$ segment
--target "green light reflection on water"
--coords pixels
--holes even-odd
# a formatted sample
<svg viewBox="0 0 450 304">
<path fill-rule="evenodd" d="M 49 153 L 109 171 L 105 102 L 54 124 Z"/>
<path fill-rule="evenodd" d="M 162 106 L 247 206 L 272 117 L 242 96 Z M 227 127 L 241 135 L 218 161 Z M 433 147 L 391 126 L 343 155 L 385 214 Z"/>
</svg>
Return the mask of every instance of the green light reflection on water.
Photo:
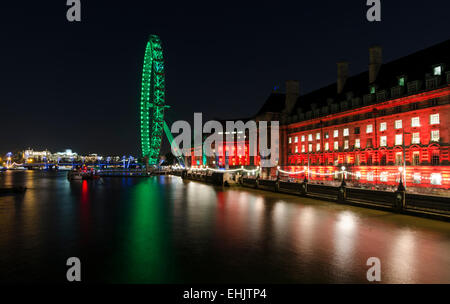
<svg viewBox="0 0 450 304">
<path fill-rule="evenodd" d="M 139 183 L 132 188 L 129 199 L 127 203 L 131 205 L 131 211 L 128 219 L 129 223 L 125 235 L 125 240 L 123 244 L 123 257 L 121 273 L 119 277 L 120 281 L 131 283 L 165 283 L 171 281 L 171 251 L 168 240 L 170 234 L 167 223 L 166 203 L 164 199 L 164 195 L 155 177 L 147 179 Z"/>
</svg>

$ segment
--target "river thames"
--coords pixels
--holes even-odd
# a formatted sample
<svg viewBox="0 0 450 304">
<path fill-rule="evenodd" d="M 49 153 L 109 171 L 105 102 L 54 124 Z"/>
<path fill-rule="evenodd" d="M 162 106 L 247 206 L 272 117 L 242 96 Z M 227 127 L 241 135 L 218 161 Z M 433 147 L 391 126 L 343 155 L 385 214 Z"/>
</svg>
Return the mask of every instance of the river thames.
<svg viewBox="0 0 450 304">
<path fill-rule="evenodd" d="M 82 281 L 89 283 L 353 283 L 366 283 L 367 258 L 378 257 L 381 262 L 381 283 L 450 283 L 450 223 L 281 194 L 241 188 L 220 188 L 171 176 L 143 178 L 104 178 L 99 181 L 68 181 L 65 172 L 22 171 L 0 172 L 0 187 L 23 185 L 28 188 L 24 195 L 0 195 L 0 282 L 66 282 L 66 260 L 70 257 L 80 257 L 82 268 Z"/>
</svg>

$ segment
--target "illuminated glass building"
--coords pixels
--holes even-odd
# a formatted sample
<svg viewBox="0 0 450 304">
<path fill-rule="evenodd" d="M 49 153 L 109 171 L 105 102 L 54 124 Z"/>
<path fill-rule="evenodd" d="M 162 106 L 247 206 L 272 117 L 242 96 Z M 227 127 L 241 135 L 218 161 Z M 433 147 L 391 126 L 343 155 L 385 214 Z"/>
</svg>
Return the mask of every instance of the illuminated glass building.
<svg viewBox="0 0 450 304">
<path fill-rule="evenodd" d="M 297 172 L 306 171 L 295 176 L 300 179 L 306 177 L 313 181 L 328 181 L 341 179 L 339 172 L 345 166 L 346 178 L 352 183 L 366 185 L 398 185 L 401 175 L 407 186 L 450 189 L 450 136 L 449 132 L 450 114 L 450 39 L 437 45 L 385 64 L 382 63 L 382 49 L 378 45 L 369 49 L 369 70 L 349 78 L 348 63 L 340 61 L 337 65 L 337 82 L 304 95 L 299 95 L 299 83 L 295 81 L 287 81 L 284 107 L 282 111 L 281 150 L 280 165 L 285 171 Z"/>
</svg>

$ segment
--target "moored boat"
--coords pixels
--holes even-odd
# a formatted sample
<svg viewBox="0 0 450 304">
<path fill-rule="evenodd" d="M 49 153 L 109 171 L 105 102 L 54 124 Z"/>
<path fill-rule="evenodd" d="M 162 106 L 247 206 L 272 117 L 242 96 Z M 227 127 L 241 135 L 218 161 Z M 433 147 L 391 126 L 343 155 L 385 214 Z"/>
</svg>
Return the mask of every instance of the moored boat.
<svg viewBox="0 0 450 304">
<path fill-rule="evenodd" d="M 97 179 L 101 177 L 93 170 L 89 171 L 85 170 L 81 171 L 82 170 L 73 170 L 68 172 L 67 177 L 69 181 L 76 180 L 88 180 Z"/>
<path fill-rule="evenodd" d="M 78 171 L 75 171 L 73 170 L 68 172 L 67 177 L 69 181 L 74 180 L 82 180 L 82 172 Z"/>
</svg>

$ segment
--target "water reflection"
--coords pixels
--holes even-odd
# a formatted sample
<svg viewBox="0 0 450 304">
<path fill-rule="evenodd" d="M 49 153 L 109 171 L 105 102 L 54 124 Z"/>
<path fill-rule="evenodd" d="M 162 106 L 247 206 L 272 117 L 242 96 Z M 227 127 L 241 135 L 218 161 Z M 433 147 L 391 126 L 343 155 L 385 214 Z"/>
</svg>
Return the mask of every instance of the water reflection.
<svg viewBox="0 0 450 304">
<path fill-rule="evenodd" d="M 317 224 L 315 210 L 311 207 L 303 207 L 298 210 L 295 220 L 293 224 L 295 228 L 293 228 L 293 242 L 295 246 L 295 250 L 298 252 L 302 252 L 302 258 L 306 264 L 311 260 L 313 255 L 314 241 L 313 235 L 317 228 Z"/>
<path fill-rule="evenodd" d="M 0 175 L 0 186 L 23 185 L 29 187 L 24 196 L 0 196 L 0 281 L 60 281 L 65 278 L 61 268 L 68 256 L 80 256 L 87 270 L 85 280 L 99 282 L 179 283 L 188 282 L 338 282 L 366 283 L 367 259 L 373 256 L 380 258 L 382 267 L 382 281 L 386 283 L 450 283 L 450 224 L 367 209 L 358 208 L 291 196 L 247 189 L 229 188 L 216 188 L 202 183 L 183 181 L 177 177 L 164 176 L 144 179 L 120 178 L 104 179 L 101 183 L 88 181 L 69 183 L 63 173 L 48 174 L 41 172 L 5 172 Z"/>
<path fill-rule="evenodd" d="M 88 181 L 86 180 L 82 180 L 81 183 L 81 197 L 80 201 L 81 215 L 81 228 L 84 242 L 87 244 L 90 233 L 89 229 L 90 213 L 90 203 L 89 188 Z"/>
<path fill-rule="evenodd" d="M 334 262 L 337 268 L 336 273 L 340 274 L 353 268 L 354 262 L 354 257 L 357 232 L 358 225 L 357 225 L 355 216 L 350 212 L 343 212 L 338 215 L 337 220 L 335 223 L 334 236 L 334 254 L 333 256 Z"/>
<path fill-rule="evenodd" d="M 389 256 L 389 262 L 392 266 L 391 270 L 389 270 L 389 275 L 401 281 L 401 283 L 414 283 L 414 279 L 416 276 L 415 270 L 419 267 L 415 264 L 417 258 L 416 254 L 417 248 L 415 248 L 416 244 L 413 233 L 409 230 L 404 230 L 398 232 L 392 239 L 392 247 Z"/>
<path fill-rule="evenodd" d="M 123 265 L 126 274 L 120 274 L 132 282 L 143 282 L 150 283 L 167 282 L 170 266 L 168 246 L 170 235 L 164 222 L 166 213 L 165 211 L 164 198 L 161 193 L 157 183 L 155 179 L 150 179 L 134 186 L 131 192 L 129 203 L 131 210 L 129 220 L 129 225 L 123 249 L 125 250 Z"/>
</svg>

